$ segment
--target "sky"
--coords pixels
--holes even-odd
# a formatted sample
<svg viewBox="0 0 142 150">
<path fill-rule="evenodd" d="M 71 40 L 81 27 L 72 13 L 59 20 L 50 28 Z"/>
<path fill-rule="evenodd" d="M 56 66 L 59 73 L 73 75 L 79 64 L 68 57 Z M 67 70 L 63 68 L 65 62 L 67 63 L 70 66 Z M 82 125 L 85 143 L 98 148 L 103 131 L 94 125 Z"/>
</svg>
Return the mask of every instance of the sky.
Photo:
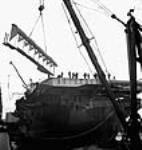
<svg viewBox="0 0 142 150">
<path fill-rule="evenodd" d="M 8 111 L 12 108 L 14 108 L 14 99 L 18 96 L 13 92 L 23 93 L 24 89 L 21 82 L 13 68 L 9 63 L 11 59 L 18 69 L 27 84 L 29 80 L 31 78 L 36 82 L 44 79 L 48 76 L 39 72 L 33 64 L 21 56 L 16 52 L 2 45 L 5 33 L 6 32 L 10 33 L 11 25 L 13 23 L 18 25 L 24 32 L 28 34 L 30 33 L 39 14 L 38 10 L 39 4 L 39 0 L 1 0 L 0 5 L 0 18 L 1 20 L 0 27 L 0 82 L 2 87 L 3 97 L 3 103 L 5 111 Z M 127 49 L 126 42 L 126 38 L 123 26 L 103 13 L 103 11 L 93 2 L 98 0 L 73 0 L 78 3 L 90 8 L 97 10 L 97 11 L 87 9 L 79 6 L 80 11 L 84 18 L 86 20 L 96 39 L 101 53 L 104 59 L 108 71 L 119 80 L 124 80 L 129 79 L 128 74 Z M 56 70 L 56 75 L 63 71 L 66 77 L 69 71 L 79 72 L 80 77 L 83 77 L 83 73 L 86 72 L 90 73 L 88 67 L 80 53 L 78 49 L 72 34 L 61 4 L 63 0 L 45 0 L 45 10 L 43 11 L 45 30 L 46 35 L 47 53 L 50 56 L 57 62 L 58 66 Z M 127 13 L 131 8 L 135 8 L 135 15 L 138 21 L 142 23 L 141 15 L 142 13 L 142 0 L 101 0 L 102 5 L 103 4 L 125 22 L 127 22 L 128 18 Z M 40 21 L 34 30 L 32 37 L 41 47 L 44 47 L 42 29 Z M 92 72 L 96 72 L 90 61 L 86 53 L 86 51 L 82 46 L 80 50 L 83 54 L 89 64 L 91 68 Z M 139 74 L 137 79 L 141 79 L 141 75 Z M 96 55 L 97 51 L 94 49 Z M 101 60 L 100 62 L 101 66 L 102 64 Z M 81 44 L 79 41 L 79 45 Z"/>
</svg>

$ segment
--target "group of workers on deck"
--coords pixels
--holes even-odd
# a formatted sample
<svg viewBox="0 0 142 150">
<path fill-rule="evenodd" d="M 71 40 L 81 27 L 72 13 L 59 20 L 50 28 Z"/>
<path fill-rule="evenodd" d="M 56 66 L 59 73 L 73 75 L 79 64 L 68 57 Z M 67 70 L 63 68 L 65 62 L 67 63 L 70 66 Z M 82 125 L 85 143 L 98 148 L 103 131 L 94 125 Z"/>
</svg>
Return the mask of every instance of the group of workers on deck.
<svg viewBox="0 0 142 150">
<path fill-rule="evenodd" d="M 77 72 L 73 72 L 69 71 L 68 74 L 69 79 L 78 79 L 79 75 L 79 73 Z M 90 79 L 90 74 L 85 72 L 84 71 L 83 78 L 86 79 Z M 64 73 L 62 71 L 61 74 L 60 74 L 56 77 L 60 78 L 63 78 L 64 77 Z M 92 76 L 96 79 L 99 79 L 99 77 L 97 73 L 96 73 Z M 111 79 L 111 75 L 109 72 L 107 75 L 107 79 L 110 80 Z M 115 80 L 115 77 L 112 78 Z"/>
</svg>

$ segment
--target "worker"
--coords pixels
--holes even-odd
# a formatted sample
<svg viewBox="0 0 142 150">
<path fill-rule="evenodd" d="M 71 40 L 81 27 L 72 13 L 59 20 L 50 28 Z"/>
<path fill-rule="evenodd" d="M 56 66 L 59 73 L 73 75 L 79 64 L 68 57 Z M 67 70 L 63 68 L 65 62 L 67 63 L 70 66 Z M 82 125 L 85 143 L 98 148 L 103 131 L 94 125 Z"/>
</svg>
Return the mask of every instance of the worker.
<svg viewBox="0 0 142 150">
<path fill-rule="evenodd" d="M 87 75 L 86 71 L 83 75 L 84 77 L 85 80 L 87 76 Z"/>
<path fill-rule="evenodd" d="M 69 70 L 68 74 L 70 80 L 71 78 L 71 72 Z"/>
</svg>

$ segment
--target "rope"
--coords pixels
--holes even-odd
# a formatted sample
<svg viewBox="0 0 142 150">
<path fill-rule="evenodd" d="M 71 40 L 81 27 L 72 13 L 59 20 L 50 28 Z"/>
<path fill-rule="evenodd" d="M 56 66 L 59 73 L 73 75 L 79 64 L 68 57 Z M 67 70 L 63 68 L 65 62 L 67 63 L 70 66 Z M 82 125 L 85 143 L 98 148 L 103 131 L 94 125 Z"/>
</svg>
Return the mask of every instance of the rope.
<svg viewBox="0 0 142 150">
<path fill-rule="evenodd" d="M 35 29 L 40 18 L 40 15 L 39 15 L 36 21 L 35 22 L 35 23 L 29 35 L 29 37 L 31 37 Z"/>
<path fill-rule="evenodd" d="M 93 37 L 93 34 L 88 25 L 86 21 L 82 15 L 78 7 L 77 7 L 75 2 L 74 1 L 74 5 L 79 14 L 81 18 L 85 24 L 92 37 Z"/>
<path fill-rule="evenodd" d="M 102 12 L 97 9 L 91 8 L 92 7 L 87 7 L 84 5 L 80 4 L 76 2 L 72 2 L 75 4 L 83 8 L 97 12 L 102 13 Z"/>
<path fill-rule="evenodd" d="M 32 30 L 29 35 L 29 37 L 31 37 L 41 17 L 42 30 L 43 32 L 44 44 L 45 50 L 47 53 L 47 49 L 46 38 L 45 29 L 44 22 L 43 15 L 42 11 L 44 10 L 44 0 L 40 0 L 39 6 L 40 5 L 38 9 L 39 9 L 40 13 L 40 14 L 35 22 L 34 26 L 33 26 Z"/>
<path fill-rule="evenodd" d="M 40 1 L 39 5 L 43 5 L 44 7 L 44 0 L 40 0 Z"/>
<path fill-rule="evenodd" d="M 98 5 L 100 9 L 104 10 L 104 13 L 105 11 L 107 15 L 110 16 L 113 14 L 112 11 L 105 6 L 98 0 L 91 0 L 92 2 Z"/>
<path fill-rule="evenodd" d="M 92 38 L 90 39 L 93 39 L 95 44 L 95 46 L 94 46 L 96 50 L 97 50 L 101 60 L 104 66 L 105 70 L 107 74 L 109 73 L 105 62 L 101 53 L 96 39 L 93 33 L 89 27 L 89 26 L 84 18 L 81 13 L 79 9 L 76 5 L 76 3 L 74 3 L 75 7 L 78 12 L 80 16 L 87 28 L 90 33 Z"/>
<path fill-rule="evenodd" d="M 72 28 L 70 20 L 65 9 L 64 5 L 62 4 L 63 9 L 66 17 L 71 31 L 75 41 L 76 45 L 79 50 L 80 55 L 82 56 L 85 62 L 88 67 L 89 70 L 92 75 L 93 75 L 93 72 L 87 60 L 84 56 L 83 53 L 82 53 L 80 48 L 82 47 L 79 45 L 78 44 L 77 37 L 76 39 L 75 32 L 73 30 L 73 28 Z"/>
<path fill-rule="evenodd" d="M 47 52 L 47 48 L 46 39 L 45 29 L 43 17 L 43 14 L 41 12 L 41 18 L 42 28 L 43 32 L 44 42 L 45 51 Z"/>
<path fill-rule="evenodd" d="M 8 91 L 8 99 L 11 100 L 10 89 L 10 75 L 8 73 L 8 81 L 7 85 Z"/>
</svg>

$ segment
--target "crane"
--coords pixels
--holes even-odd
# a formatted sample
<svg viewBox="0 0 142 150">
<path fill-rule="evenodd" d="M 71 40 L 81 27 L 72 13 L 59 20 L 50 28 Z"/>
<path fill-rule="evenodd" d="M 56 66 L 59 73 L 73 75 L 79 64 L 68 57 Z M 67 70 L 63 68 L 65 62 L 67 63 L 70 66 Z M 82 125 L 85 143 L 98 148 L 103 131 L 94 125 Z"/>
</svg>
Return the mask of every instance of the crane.
<svg viewBox="0 0 142 150">
<path fill-rule="evenodd" d="M 130 18 L 126 24 L 120 20 L 113 14 L 111 17 L 116 20 L 123 24 L 126 30 L 127 41 L 128 49 L 128 58 L 129 66 L 130 82 L 130 86 L 131 108 L 131 112 L 130 121 L 127 123 L 124 116 L 123 112 L 122 112 L 120 107 L 116 101 L 115 102 L 115 97 L 113 93 L 102 69 L 98 62 L 97 58 L 93 51 L 92 47 L 91 47 L 89 38 L 86 35 L 76 14 L 72 5 L 71 0 L 63 0 L 64 3 L 76 28 L 77 30 L 83 45 L 84 45 L 92 63 L 97 72 L 100 79 L 105 88 L 108 95 L 115 109 L 117 115 L 124 129 L 124 130 L 130 138 L 130 145 L 132 150 L 140 150 L 141 144 L 139 134 L 140 128 L 140 124 L 137 111 L 138 101 L 136 97 L 137 90 L 136 75 L 136 62 L 138 61 L 142 64 L 142 59 L 141 44 L 142 38 L 140 35 L 139 30 L 142 30 L 139 25 L 135 20 L 135 19 L 132 15 L 130 10 L 129 14 Z M 137 59 L 137 53 L 139 57 Z"/>
<path fill-rule="evenodd" d="M 127 126 L 124 115 L 121 110 L 121 109 L 115 100 L 115 97 L 110 88 L 110 86 L 107 81 L 104 73 L 100 65 L 99 64 L 97 59 L 90 44 L 89 38 L 86 35 L 76 14 L 74 10 L 70 0 L 63 0 L 64 3 L 68 11 L 75 26 L 81 39 L 82 43 L 86 49 L 87 52 L 89 56 L 94 67 L 98 73 L 98 75 L 101 81 L 105 87 L 107 93 L 115 109 L 116 113 L 122 124 L 122 125 L 126 130 Z"/>
<path fill-rule="evenodd" d="M 18 70 L 12 61 L 10 61 L 9 64 L 11 64 L 16 72 L 18 76 L 21 80 L 25 89 L 28 90 L 29 89 L 28 86 L 20 74 Z"/>
<path fill-rule="evenodd" d="M 142 31 L 142 29 L 139 24 L 135 21 L 135 17 L 132 15 L 133 9 L 131 9 L 128 14 L 129 17 L 130 15 L 130 18 L 127 23 L 126 28 L 127 45 L 128 53 L 129 74 L 130 80 L 130 94 L 131 108 L 130 121 L 129 119 L 128 133 L 131 140 L 131 149 L 134 150 L 140 150 L 142 147 L 139 134 L 140 132 L 140 121 L 141 123 L 140 116 L 138 115 L 138 111 L 139 99 L 138 100 L 136 96 L 137 94 L 137 62 L 141 64 L 139 65 L 142 65 L 142 48 L 141 46 L 142 38 L 140 34 L 140 31 Z"/>
</svg>

